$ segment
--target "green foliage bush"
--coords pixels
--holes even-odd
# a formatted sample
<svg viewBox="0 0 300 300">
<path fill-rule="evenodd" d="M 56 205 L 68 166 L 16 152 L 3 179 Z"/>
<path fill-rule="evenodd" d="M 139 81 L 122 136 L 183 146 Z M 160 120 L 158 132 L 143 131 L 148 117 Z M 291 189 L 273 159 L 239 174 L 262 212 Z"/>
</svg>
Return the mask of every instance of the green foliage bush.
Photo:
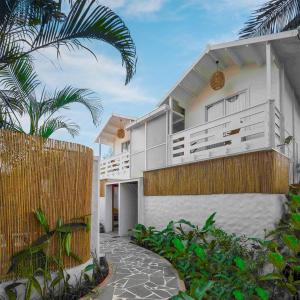
<svg viewBox="0 0 300 300">
<path fill-rule="evenodd" d="M 34 213 L 36 219 L 45 233 L 34 241 L 24 249 L 14 254 L 11 259 L 11 264 L 8 273 L 12 273 L 16 279 L 22 279 L 22 281 L 16 281 L 6 286 L 5 291 L 8 299 L 11 300 L 21 299 L 24 294 L 24 300 L 30 300 L 35 289 L 38 295 L 38 299 L 53 300 L 59 299 L 72 300 L 78 299 L 92 291 L 93 288 L 107 276 L 108 270 L 107 262 L 98 260 L 93 253 L 93 263 L 86 266 L 80 275 L 75 285 L 70 283 L 71 276 L 68 273 L 64 264 L 64 257 L 70 257 L 81 264 L 81 259 L 71 249 L 72 232 L 79 230 L 90 230 L 90 226 L 89 215 L 79 218 L 71 223 L 63 223 L 61 219 L 58 219 L 54 228 L 49 228 L 49 223 L 44 213 L 41 209 L 37 209 Z M 57 246 L 55 253 L 50 253 L 50 244 L 54 242 Z M 18 287 L 23 287 L 25 291 L 18 294 Z M 92 270 L 92 275 L 89 274 Z"/>
<path fill-rule="evenodd" d="M 215 213 L 206 220 L 204 227 L 200 228 L 185 220 L 175 222 L 171 221 L 164 230 L 159 231 L 152 227 L 147 228 L 139 223 L 132 231 L 132 238 L 138 244 L 155 252 L 169 260 L 177 270 L 186 285 L 187 291 L 181 292 L 171 300 L 208 299 L 234 299 L 238 300 L 255 299 L 297 299 L 300 282 L 300 197 L 292 190 L 288 196 L 288 200 L 286 204 L 286 212 L 275 230 L 267 235 L 265 240 L 250 238 L 227 233 L 223 230 L 215 226 Z M 272 270 L 267 273 L 267 269 Z"/>
</svg>

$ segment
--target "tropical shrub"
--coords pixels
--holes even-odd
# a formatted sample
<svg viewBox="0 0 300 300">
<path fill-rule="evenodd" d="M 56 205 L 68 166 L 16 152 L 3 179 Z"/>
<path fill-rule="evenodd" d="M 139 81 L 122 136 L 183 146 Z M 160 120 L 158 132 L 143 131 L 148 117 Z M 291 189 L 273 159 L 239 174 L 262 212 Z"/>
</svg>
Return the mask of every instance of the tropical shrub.
<svg viewBox="0 0 300 300">
<path fill-rule="evenodd" d="M 77 219 L 70 223 L 63 223 L 59 217 L 54 228 L 50 228 L 49 223 L 43 211 L 39 208 L 34 214 L 36 219 L 43 229 L 44 234 L 31 243 L 28 247 L 14 254 L 11 259 L 11 264 L 8 273 L 12 273 L 15 279 L 22 279 L 6 286 L 5 291 L 9 299 L 12 300 L 19 298 L 16 287 L 25 286 L 24 299 L 30 299 L 34 289 L 41 299 L 77 299 L 87 293 L 96 285 L 106 277 L 108 268 L 106 264 L 102 259 L 100 266 L 100 262 L 93 254 L 93 263 L 85 267 L 80 276 L 78 282 L 74 285 L 70 284 L 71 277 L 66 270 L 64 263 L 64 257 L 70 257 L 78 262 L 82 262 L 76 253 L 72 252 L 71 245 L 72 233 L 77 230 L 90 230 L 89 216 L 85 216 Z M 55 253 L 50 253 L 50 243 L 57 245 Z M 87 273 L 93 270 L 91 278 Z"/>
<path fill-rule="evenodd" d="M 299 189 L 292 186 L 287 198 L 285 213 L 282 218 L 276 229 L 268 234 L 269 242 L 266 244 L 268 249 L 267 257 L 268 261 L 273 267 L 272 271 L 260 277 L 261 280 L 271 283 L 271 289 L 272 297 L 280 298 L 287 294 L 291 297 L 298 295 L 299 298 L 300 282 L 300 205 L 300 200 Z"/>
<path fill-rule="evenodd" d="M 257 277 L 264 264 L 265 253 L 262 241 L 240 237 L 228 234 L 220 228 L 215 227 L 214 213 L 206 221 L 205 225 L 201 228 L 198 227 L 185 220 L 181 220 L 178 222 L 170 222 L 166 228 L 161 231 L 157 231 L 153 227 L 147 228 L 140 224 L 133 229 L 132 234 L 133 240 L 140 245 L 152 250 L 168 259 L 178 271 L 181 278 L 185 281 L 187 292 L 181 293 L 172 299 L 268 299 L 268 292 L 261 286 Z"/>
</svg>

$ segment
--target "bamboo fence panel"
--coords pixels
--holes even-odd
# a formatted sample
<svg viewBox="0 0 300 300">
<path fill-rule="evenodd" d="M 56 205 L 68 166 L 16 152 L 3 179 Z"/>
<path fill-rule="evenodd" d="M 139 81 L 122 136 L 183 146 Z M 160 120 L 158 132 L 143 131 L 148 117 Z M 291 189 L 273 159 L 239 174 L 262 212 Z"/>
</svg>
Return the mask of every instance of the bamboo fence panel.
<svg viewBox="0 0 300 300">
<path fill-rule="evenodd" d="M 99 180 L 99 196 L 101 197 L 105 197 L 105 185 L 107 181 L 108 180 Z"/>
<path fill-rule="evenodd" d="M 92 180 L 92 172 L 93 154 L 91 149 L 77 144 L 30 136 L 10 131 L 0 130 L 0 279 L 6 279 L 11 256 L 18 251 L 23 249 L 43 233 L 41 228 L 33 215 L 33 211 L 40 208 L 44 211 L 51 227 L 55 226 L 56 221 L 59 217 L 66 223 L 72 221 L 72 219 L 91 214 Z M 73 232 L 71 247 L 72 251 L 78 255 L 84 262 L 90 258 L 90 234 L 86 231 Z M 77 262 L 70 258 L 65 258 L 66 267 L 76 266 Z M 52 243 L 50 251 L 55 252 L 55 243 Z"/>
<path fill-rule="evenodd" d="M 156 170 L 144 172 L 144 196 L 187 195 L 225 194 L 242 193 L 277 193 L 279 194 L 288 192 L 289 178 L 289 162 L 288 158 L 273 150 L 268 151 L 261 151 L 215 159 L 177 166 Z"/>
</svg>

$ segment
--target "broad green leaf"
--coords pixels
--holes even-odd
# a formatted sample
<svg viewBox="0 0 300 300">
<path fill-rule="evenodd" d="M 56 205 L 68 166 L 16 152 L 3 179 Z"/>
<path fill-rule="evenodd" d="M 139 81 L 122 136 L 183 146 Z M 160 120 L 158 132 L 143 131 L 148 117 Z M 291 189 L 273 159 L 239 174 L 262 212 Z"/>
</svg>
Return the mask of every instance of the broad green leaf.
<svg viewBox="0 0 300 300">
<path fill-rule="evenodd" d="M 292 213 L 294 214 L 291 214 L 291 222 L 294 227 L 299 230 L 300 228 L 300 214 L 296 213 Z"/>
<path fill-rule="evenodd" d="M 269 260 L 277 269 L 282 270 L 284 268 L 285 264 L 284 257 L 280 254 L 276 252 L 271 252 L 269 253 L 268 254 L 268 258 Z"/>
<path fill-rule="evenodd" d="M 194 249 L 194 251 L 197 256 L 198 257 L 202 260 L 205 260 L 206 256 L 206 252 L 205 251 L 202 247 L 198 246 Z"/>
<path fill-rule="evenodd" d="M 287 247 L 295 253 L 298 253 L 300 250 L 300 242 L 297 238 L 297 237 L 293 235 L 289 235 L 285 234 L 284 233 L 283 238 L 282 238 Z"/>
<path fill-rule="evenodd" d="M 257 294 L 260 298 L 260 299 L 264 300 L 268 300 L 269 299 L 269 295 L 267 291 L 264 289 L 259 287 L 258 286 L 255 290 Z"/>
<path fill-rule="evenodd" d="M 56 285 L 60 283 L 63 278 L 64 277 L 60 274 L 58 274 L 53 280 L 50 285 L 51 288 L 56 286 Z"/>
<path fill-rule="evenodd" d="M 244 271 L 246 269 L 246 265 L 245 261 L 241 258 L 239 257 L 235 257 L 234 261 L 237 267 L 242 271 Z"/>
<path fill-rule="evenodd" d="M 35 289 L 39 294 L 40 295 L 42 295 L 42 288 L 40 284 L 37 279 L 36 279 L 33 275 L 32 278 L 31 278 L 33 286 Z"/>
<path fill-rule="evenodd" d="M 196 289 L 193 295 L 197 300 L 201 300 L 205 297 L 206 293 L 214 284 L 214 282 L 212 281 L 207 282 L 205 285 L 204 285 L 200 287 L 196 288 Z"/>
<path fill-rule="evenodd" d="M 72 234 L 70 233 L 68 233 L 65 238 L 65 248 L 67 256 L 70 256 L 71 248 L 71 242 Z"/>
<path fill-rule="evenodd" d="M 43 228 L 46 233 L 50 232 L 49 231 L 49 227 L 48 222 L 44 213 L 42 209 L 38 208 L 34 213 L 36 218 L 40 224 Z"/>
<path fill-rule="evenodd" d="M 95 264 L 91 264 L 87 265 L 84 269 L 84 272 L 88 272 L 93 270 L 95 266 Z"/>
<path fill-rule="evenodd" d="M 208 218 L 205 223 L 205 224 L 202 229 L 202 231 L 207 231 L 213 226 L 215 222 L 214 218 L 216 214 L 216 212 L 214 213 L 208 217 Z"/>
<path fill-rule="evenodd" d="M 243 293 L 239 290 L 234 290 L 233 292 L 233 296 L 234 296 L 236 300 L 244 300 L 245 298 Z"/>
<path fill-rule="evenodd" d="M 27 283 L 26 284 L 25 296 L 24 299 L 26 300 L 30 300 L 32 289 L 32 284 L 33 286 L 32 280 L 28 279 Z"/>
<path fill-rule="evenodd" d="M 175 247 L 179 252 L 183 252 L 185 249 L 185 247 L 182 241 L 178 238 L 174 238 L 172 241 L 172 242 Z"/>
<path fill-rule="evenodd" d="M 292 206 L 295 208 L 300 208 L 300 195 L 292 195 Z"/>
<path fill-rule="evenodd" d="M 84 223 L 67 223 L 69 224 L 64 224 L 62 225 L 58 228 L 57 229 L 58 232 L 67 233 L 77 230 L 86 229 L 87 227 L 88 226 Z"/>
<path fill-rule="evenodd" d="M 280 280 L 284 279 L 284 276 L 282 274 L 276 273 L 270 273 L 265 275 L 259 276 L 259 280 L 263 281 L 276 280 Z"/>
<path fill-rule="evenodd" d="M 52 236 L 53 236 L 55 232 L 53 231 L 49 231 L 49 232 L 43 235 L 34 241 L 32 242 L 31 246 L 37 246 L 41 245 L 45 243 L 49 240 L 50 240 Z"/>
<path fill-rule="evenodd" d="M 174 296 L 171 298 L 169 299 L 172 300 L 195 300 L 195 299 L 191 297 L 185 292 L 180 291 L 178 295 Z"/>
<path fill-rule="evenodd" d="M 294 285 L 290 283 L 286 283 L 286 285 L 288 289 L 292 294 L 296 294 L 297 293 L 297 289 Z"/>
</svg>

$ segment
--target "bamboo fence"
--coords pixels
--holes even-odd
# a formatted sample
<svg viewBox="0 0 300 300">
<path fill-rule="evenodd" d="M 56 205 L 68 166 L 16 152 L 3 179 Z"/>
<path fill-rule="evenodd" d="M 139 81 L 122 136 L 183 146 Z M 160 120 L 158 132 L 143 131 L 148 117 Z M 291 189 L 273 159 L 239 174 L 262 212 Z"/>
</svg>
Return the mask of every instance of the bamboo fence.
<svg viewBox="0 0 300 300">
<path fill-rule="evenodd" d="M 44 233 L 33 215 L 33 211 L 40 207 L 44 212 L 50 224 L 50 228 L 54 227 L 57 219 L 61 218 L 65 224 L 73 219 L 91 214 L 92 179 L 92 172 L 93 154 L 91 149 L 77 144 L 30 136 L 10 131 L 0 130 L 0 279 L 6 279 L 11 256 L 18 251 L 23 249 L 34 240 Z M 90 234 L 86 231 L 76 231 L 72 237 L 71 249 L 84 261 L 88 260 L 90 256 Z M 70 258 L 66 258 L 65 263 L 67 267 L 76 266 L 77 262 Z M 55 243 L 53 243 L 51 251 L 55 251 Z"/>
<path fill-rule="evenodd" d="M 227 194 L 242 193 L 255 193 L 282 194 L 288 192 L 289 180 L 289 159 L 276 151 L 272 150 L 268 151 L 261 151 L 238 155 L 214 159 L 182 165 L 156 170 L 144 172 L 144 196 L 150 196 L 185 195 Z"/>
</svg>

